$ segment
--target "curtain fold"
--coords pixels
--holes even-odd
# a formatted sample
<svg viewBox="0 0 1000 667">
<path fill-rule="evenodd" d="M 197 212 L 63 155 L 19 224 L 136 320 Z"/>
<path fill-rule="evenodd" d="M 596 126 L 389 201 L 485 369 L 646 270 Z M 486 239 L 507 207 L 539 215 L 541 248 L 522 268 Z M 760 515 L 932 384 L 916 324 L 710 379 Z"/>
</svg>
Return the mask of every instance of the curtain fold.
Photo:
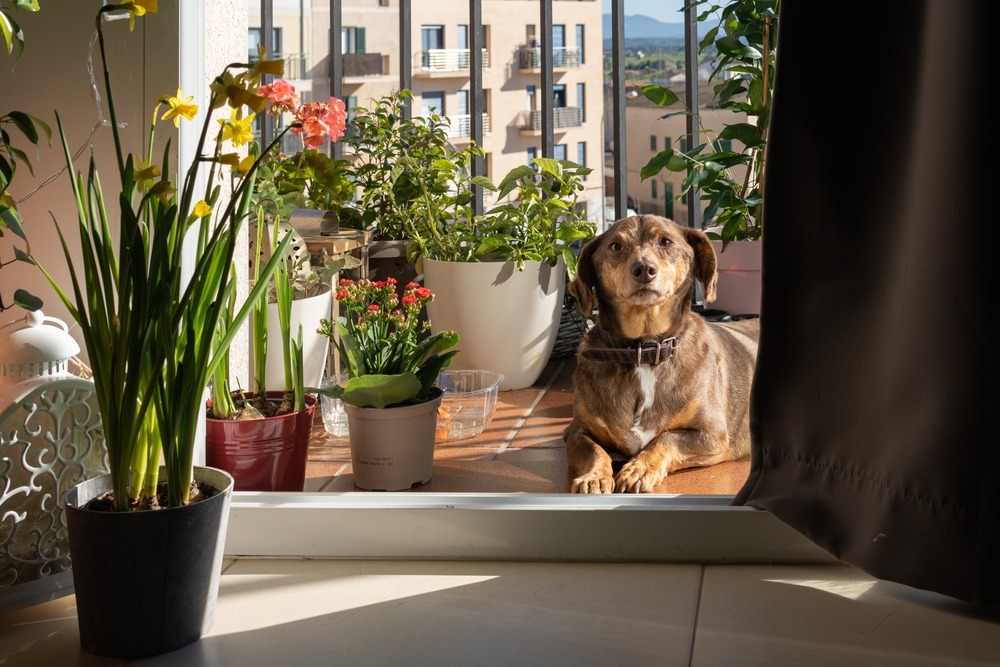
<svg viewBox="0 0 1000 667">
<path fill-rule="evenodd" d="M 844 562 L 875 576 L 987 606 L 1000 603 L 1000 438 L 997 434 L 997 333 L 988 321 L 997 301 L 993 271 L 1000 249 L 992 233 L 1000 220 L 990 196 L 999 190 L 993 162 L 992 105 L 986 100 L 994 68 L 989 35 L 993 19 L 989 3 L 942 2 L 868 3 L 863 10 L 831 14 L 820 19 L 808 2 L 785 0 L 781 6 L 773 111 L 767 158 L 760 345 L 751 403 L 752 457 L 750 476 L 734 502 L 768 510 Z"/>
</svg>

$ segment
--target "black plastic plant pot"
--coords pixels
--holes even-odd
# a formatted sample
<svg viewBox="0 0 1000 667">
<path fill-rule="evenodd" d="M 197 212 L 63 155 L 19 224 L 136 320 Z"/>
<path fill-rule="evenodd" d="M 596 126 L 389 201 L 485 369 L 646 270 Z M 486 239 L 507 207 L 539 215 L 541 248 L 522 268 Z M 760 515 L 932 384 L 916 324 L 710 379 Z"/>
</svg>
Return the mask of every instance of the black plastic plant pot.
<svg viewBox="0 0 1000 667">
<path fill-rule="evenodd" d="M 102 657 L 137 658 L 170 652 L 199 640 L 212 626 L 221 573 L 222 560 L 234 479 L 228 473 L 213 468 L 195 467 L 195 479 L 219 490 L 215 496 L 180 507 L 146 511 L 116 512 L 83 509 L 89 501 L 111 490 L 109 474 L 75 485 L 66 495 L 67 522 L 81 646 L 85 651 Z M 166 479 L 161 467 L 160 480 Z"/>
</svg>

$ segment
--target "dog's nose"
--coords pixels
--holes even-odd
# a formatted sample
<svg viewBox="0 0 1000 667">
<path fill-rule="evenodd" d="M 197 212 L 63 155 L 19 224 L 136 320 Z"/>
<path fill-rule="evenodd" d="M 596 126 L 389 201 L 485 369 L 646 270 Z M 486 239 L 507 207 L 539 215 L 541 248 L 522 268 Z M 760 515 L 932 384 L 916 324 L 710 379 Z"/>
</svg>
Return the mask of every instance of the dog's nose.
<svg viewBox="0 0 1000 667">
<path fill-rule="evenodd" d="M 638 259 L 633 264 L 631 268 L 631 273 L 636 280 L 643 283 L 648 283 L 655 279 L 657 272 L 657 267 L 654 263 L 644 259 Z"/>
</svg>

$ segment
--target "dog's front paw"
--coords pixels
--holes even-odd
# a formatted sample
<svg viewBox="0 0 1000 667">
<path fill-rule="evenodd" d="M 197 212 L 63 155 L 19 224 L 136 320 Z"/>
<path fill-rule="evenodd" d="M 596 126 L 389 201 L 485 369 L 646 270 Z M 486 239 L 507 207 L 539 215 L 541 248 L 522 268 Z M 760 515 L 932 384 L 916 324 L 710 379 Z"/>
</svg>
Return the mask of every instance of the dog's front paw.
<svg viewBox="0 0 1000 667">
<path fill-rule="evenodd" d="M 653 469 L 635 458 L 623 465 L 616 477 L 614 487 L 617 493 L 650 493 L 662 482 L 666 475 L 661 470 Z"/>
<path fill-rule="evenodd" d="M 596 473 L 590 473 L 574 479 L 571 485 L 571 493 L 577 493 L 600 494 L 608 494 L 613 493 L 615 486 L 615 481 L 611 476 L 607 476 Z"/>
</svg>

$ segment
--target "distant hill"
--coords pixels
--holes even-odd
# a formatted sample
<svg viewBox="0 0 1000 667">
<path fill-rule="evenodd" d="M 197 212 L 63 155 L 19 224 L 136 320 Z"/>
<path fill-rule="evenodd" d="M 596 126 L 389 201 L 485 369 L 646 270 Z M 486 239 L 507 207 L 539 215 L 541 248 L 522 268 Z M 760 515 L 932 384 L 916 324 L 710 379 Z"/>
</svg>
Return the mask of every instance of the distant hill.
<svg viewBox="0 0 1000 667">
<path fill-rule="evenodd" d="M 625 39 L 632 39 L 677 41 L 684 42 L 684 23 L 665 23 L 644 15 L 625 16 Z M 612 33 L 611 20 L 611 14 L 603 14 L 603 33 L 605 40 L 609 40 Z"/>
</svg>

